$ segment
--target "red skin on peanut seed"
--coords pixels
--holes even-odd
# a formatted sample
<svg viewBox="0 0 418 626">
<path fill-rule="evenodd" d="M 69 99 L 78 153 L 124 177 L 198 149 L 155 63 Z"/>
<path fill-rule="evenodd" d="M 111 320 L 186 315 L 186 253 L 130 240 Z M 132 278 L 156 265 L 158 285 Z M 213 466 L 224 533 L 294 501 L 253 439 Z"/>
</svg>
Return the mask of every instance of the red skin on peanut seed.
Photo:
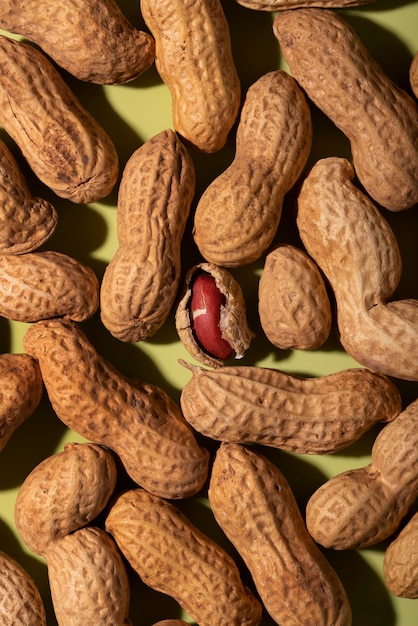
<svg viewBox="0 0 418 626">
<path fill-rule="evenodd" d="M 190 304 L 191 320 L 192 329 L 195 335 L 197 341 L 205 352 L 216 358 L 223 360 L 230 358 L 233 352 L 228 342 L 222 338 L 220 328 L 220 312 L 221 308 L 225 303 L 225 297 L 217 287 L 215 279 L 209 274 L 205 272 L 201 272 L 196 277 L 192 286 L 192 292 Z"/>
</svg>

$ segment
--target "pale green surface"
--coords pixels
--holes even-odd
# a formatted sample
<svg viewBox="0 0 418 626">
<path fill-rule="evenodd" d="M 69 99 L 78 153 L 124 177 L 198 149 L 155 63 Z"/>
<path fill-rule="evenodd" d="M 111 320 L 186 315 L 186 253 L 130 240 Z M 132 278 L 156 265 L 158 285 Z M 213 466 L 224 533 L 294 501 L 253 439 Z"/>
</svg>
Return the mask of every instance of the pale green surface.
<svg viewBox="0 0 418 626">
<path fill-rule="evenodd" d="M 55 625 L 49 599 L 45 564 L 22 545 L 14 526 L 13 511 L 17 491 L 24 478 L 39 461 L 62 448 L 66 442 L 84 440 L 61 424 L 44 399 L 35 415 L 15 433 L 0 458 L 0 548 L 10 553 L 26 567 L 40 587 L 48 612 L 48 624 Z M 152 67 L 142 78 L 128 85 L 102 88 L 70 80 L 70 84 L 85 105 L 105 127 L 117 145 L 122 164 L 143 141 L 167 127 L 172 127 L 169 94 Z M 344 553 L 327 553 L 345 585 L 353 608 L 353 626 L 413 626 L 418 623 L 418 601 L 396 599 L 387 591 L 382 580 L 382 563 L 385 546 L 379 545 L 375 549 Z M 124 373 L 148 380 L 164 387 L 175 400 L 191 374 L 177 362 L 179 358 L 192 360 L 177 338 L 172 317 L 152 339 L 140 345 L 125 345 L 112 339 L 96 317 L 84 326 L 95 346 Z M 409 64 L 418 45 L 418 4 L 375 0 L 373 5 L 344 12 L 386 72 L 404 88 L 410 90 L 407 80 Z M 32 191 L 51 198 L 61 214 L 56 233 L 46 247 L 65 252 L 92 266 L 100 277 L 116 249 L 116 191 L 103 202 L 81 207 L 57 199 L 32 180 Z M 262 337 L 257 317 L 257 279 L 263 266 L 261 261 L 252 266 L 234 271 L 246 295 L 249 323 L 258 334 L 243 362 L 280 368 L 292 373 L 319 376 L 356 365 L 340 348 L 335 331 L 323 349 L 313 352 L 280 353 Z M 240 8 L 233 0 L 225 0 L 224 5 L 230 21 L 234 54 L 244 90 L 264 72 L 286 65 L 280 60 L 276 41 L 271 34 L 271 16 Z M 318 457 L 296 456 L 278 451 L 268 452 L 286 474 L 302 507 L 313 490 L 328 477 L 347 469 L 367 465 L 375 429 L 343 453 Z M 417 212 L 413 210 L 407 214 L 387 216 L 399 238 L 404 262 L 404 275 L 398 292 L 400 297 L 418 297 L 416 281 L 417 254 L 416 250 Z M 159 619 L 183 616 L 174 602 L 149 590 L 133 576 L 131 618 L 135 626 L 149 626 Z M 311 159 L 328 154 L 347 156 L 347 144 L 340 134 L 316 114 L 313 120 L 317 131 Z M 226 148 L 216 155 L 195 158 L 198 196 L 211 179 L 226 166 L 233 156 L 234 142 L 232 137 Z M 230 547 L 215 526 L 203 496 L 179 504 L 197 524 L 229 549 Z M 2 351 L 22 352 L 22 339 L 27 325 L 1 321 Z M 278 242 L 292 242 L 294 234 L 284 211 L 277 237 Z M 399 387 L 406 404 L 417 396 L 418 384 L 400 382 Z M 140 25 L 136 4 L 125 0 L 120 4 L 133 23 Z M 185 265 L 201 261 L 185 244 Z M 266 616 L 261 626 L 270 626 L 273 622 Z"/>
</svg>

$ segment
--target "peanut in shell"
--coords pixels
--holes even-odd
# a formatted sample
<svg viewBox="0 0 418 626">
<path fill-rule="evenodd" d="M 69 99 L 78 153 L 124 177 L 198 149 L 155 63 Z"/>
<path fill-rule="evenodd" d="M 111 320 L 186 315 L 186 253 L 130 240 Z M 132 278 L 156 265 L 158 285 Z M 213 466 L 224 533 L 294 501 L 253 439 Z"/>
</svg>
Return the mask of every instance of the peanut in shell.
<svg viewBox="0 0 418 626">
<path fill-rule="evenodd" d="M 45 609 L 40 592 L 35 582 L 25 569 L 13 558 L 1 550 L 0 555 L 0 618 L 2 626 L 47 626 Z"/>
</svg>

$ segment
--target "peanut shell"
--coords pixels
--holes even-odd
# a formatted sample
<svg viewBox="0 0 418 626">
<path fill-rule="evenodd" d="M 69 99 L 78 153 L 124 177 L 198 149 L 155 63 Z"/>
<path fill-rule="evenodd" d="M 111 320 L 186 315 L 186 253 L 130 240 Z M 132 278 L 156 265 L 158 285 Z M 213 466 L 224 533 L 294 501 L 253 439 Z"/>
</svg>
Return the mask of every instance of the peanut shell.
<svg viewBox="0 0 418 626">
<path fill-rule="evenodd" d="M 121 494 L 112 505 L 105 522 L 106 529 L 114 538 L 121 551 L 136 572 L 147 585 L 174 598 L 200 626 L 257 626 L 261 620 L 261 605 L 251 591 L 243 585 L 236 563 L 220 546 L 194 526 L 180 510 L 171 503 L 140 489 L 134 489 Z"/>
<path fill-rule="evenodd" d="M 42 599 L 38 588 L 32 578 L 18 562 L 4 552 L 0 552 L 0 619 L 2 626 L 46 626 L 46 614 Z"/>
<path fill-rule="evenodd" d="M 38 360 L 46 390 L 54 410 L 61 421 L 85 438 L 108 447 L 118 455 L 128 475 L 137 483 L 155 494 L 174 499 L 188 496 L 199 491 L 207 479 L 209 455 L 208 451 L 199 445 L 191 428 L 186 422 L 178 405 L 160 387 L 140 381 L 133 381 L 127 378 L 101 356 L 90 342 L 80 327 L 68 320 L 56 319 L 33 324 L 27 331 L 24 338 L 25 351 Z"/>
<path fill-rule="evenodd" d="M 376 0 L 235 0 L 238 4 L 252 10 L 273 12 L 294 9 L 314 7 L 329 8 L 329 9 L 338 8 L 346 8 L 360 6 L 374 2 Z"/>
<path fill-rule="evenodd" d="M 392 594 L 403 598 L 418 599 L 418 513 L 415 513 L 402 529 L 398 535 L 391 541 L 384 555 L 383 568 L 383 572 L 385 581 Z"/>
<path fill-rule="evenodd" d="M 412 91 L 416 98 L 418 98 L 418 50 L 414 56 L 411 63 L 410 67 L 409 74 L 410 83 Z"/>
</svg>

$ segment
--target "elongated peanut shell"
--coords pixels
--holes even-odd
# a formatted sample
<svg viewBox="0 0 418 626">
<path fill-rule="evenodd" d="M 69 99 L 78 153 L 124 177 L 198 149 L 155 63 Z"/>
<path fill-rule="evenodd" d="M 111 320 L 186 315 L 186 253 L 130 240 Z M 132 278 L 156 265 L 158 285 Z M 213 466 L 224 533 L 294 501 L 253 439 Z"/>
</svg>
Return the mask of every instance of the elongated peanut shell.
<svg viewBox="0 0 418 626">
<path fill-rule="evenodd" d="M 416 98 L 418 98 L 418 51 L 417 51 L 414 56 L 411 63 L 410 67 L 409 76 L 411 87 L 412 90 Z"/>
<path fill-rule="evenodd" d="M 289 9 L 294 9 L 314 7 L 329 8 L 344 8 L 360 6 L 374 2 L 374 0 L 236 0 L 238 4 L 250 9 L 258 11 L 266 11 L 270 12 L 281 11 Z"/>
<path fill-rule="evenodd" d="M 126 19 L 119 6 L 114 0 L 99 0 L 92 2 L 85 0 L 74 0 L 70 3 L 58 3 L 53 0 L 30 0 L 24 2 L 20 0 L 6 0 L 2 5 L 0 17 L 0 28 L 18 34 L 41 47 L 45 53 L 60 66 L 80 80 L 102 84 L 124 83 L 134 79 L 141 74 L 150 66 L 154 59 L 155 50 L 153 38 L 147 33 L 137 29 Z"/>
<path fill-rule="evenodd" d="M 418 300 L 408 299 L 390 302 L 402 274 L 402 262 L 396 237 L 389 224 L 372 201 L 353 184 L 354 170 L 348 160 L 331 156 L 316 163 L 303 182 L 297 201 L 297 224 L 304 247 L 322 270 L 334 292 L 337 307 L 337 322 L 340 340 L 344 348 L 356 361 L 364 366 L 390 376 L 410 380 L 418 380 Z"/>
<path fill-rule="evenodd" d="M 243 585 L 237 566 L 230 556 L 217 544 L 191 523 L 180 510 L 171 503 L 139 489 L 134 489 L 121 494 L 112 505 L 105 522 L 106 529 L 115 539 L 120 549 L 133 568 L 147 585 L 174 598 L 196 621 L 201 626 L 257 626 L 261 620 L 261 605 L 251 591 Z"/>
<path fill-rule="evenodd" d="M 86 527 L 68 535 L 50 544 L 46 557 L 52 601 L 54 610 L 59 626 L 78 626 L 82 624 L 100 624 L 104 626 L 131 626 L 128 618 L 129 610 L 130 590 L 128 577 L 122 557 L 114 542 L 104 530 L 94 527 Z"/>
<path fill-rule="evenodd" d="M 222 444 L 216 454 L 209 486 L 209 500 L 215 518 L 248 567 L 265 608 L 276 623 L 285 626 L 350 626 L 352 622 L 350 605 L 341 581 L 330 564 L 309 535 L 291 488 L 281 471 L 264 457 L 240 444 Z"/>
<path fill-rule="evenodd" d="M 33 197 L 18 163 L 10 150 L 4 142 L 0 140 L 0 254 L 19 254 L 32 251 L 39 247 L 49 239 L 55 230 L 57 223 L 57 213 L 55 207 L 45 199 L 38 197 Z"/>
<path fill-rule="evenodd" d="M 349 369 L 316 378 L 305 378 L 278 370 L 254 366 L 226 366 L 212 371 L 199 367 L 189 366 L 193 377 L 184 387 L 181 394 L 181 405 L 185 418 L 199 432 L 216 440 L 239 443 L 256 443 L 306 454 L 321 454 L 343 449 L 359 438 L 376 423 L 394 420 L 401 410 L 401 400 L 399 392 L 390 379 L 365 369 L 357 368 Z"/>
<path fill-rule="evenodd" d="M 118 195 L 118 233 L 119 245 L 104 274 L 100 292 L 101 321 L 115 337 L 123 341 L 135 342 L 151 337 L 165 322 L 175 301 L 179 285 L 181 268 L 181 244 L 194 193 L 195 179 L 194 165 L 187 150 L 173 130 L 167 129 L 152 137 L 133 153 L 124 169 Z"/>
<path fill-rule="evenodd" d="M 310 152 L 312 137 L 311 114 L 305 97 L 294 79 L 286 72 L 277 69 L 262 76 L 247 90 L 237 130 L 235 158 L 225 171 L 213 180 L 203 193 L 196 207 L 193 233 L 196 244 L 205 260 L 220 266 L 241 266 L 255 261 L 267 250 L 275 235 L 281 218 L 283 198 L 300 177 Z"/>
<path fill-rule="evenodd" d="M 411 96 L 394 84 L 371 56 L 354 30 L 338 12 L 319 8 L 308 8 L 281 12 L 274 18 L 273 29 L 291 73 L 310 98 L 334 123 L 349 139 L 356 173 L 363 186 L 373 199 L 388 210 L 399 211 L 410 208 L 418 202 L 418 106 Z"/>
<path fill-rule="evenodd" d="M 389 545 L 384 555 L 383 570 L 384 578 L 388 587 L 393 594 L 399 597 L 414 599 L 418 599 L 418 513 L 415 513 Z"/>
<path fill-rule="evenodd" d="M 212 153 L 221 149 L 225 144 L 239 112 L 241 92 L 240 82 L 232 54 L 229 26 L 220 0 L 141 0 L 140 7 L 144 20 L 155 39 L 156 51 L 156 67 L 160 76 L 169 89 L 172 100 L 172 113 L 174 128 L 189 145 L 202 152 Z"/>
<path fill-rule="evenodd" d="M 57 195 L 77 203 L 86 203 L 98 200 L 108 195 L 115 185 L 119 171 L 119 160 L 114 144 L 108 135 L 79 101 L 47 57 L 33 46 L 2 35 L 0 39 L 0 59 L 2 70 L 0 81 L 0 124 L 16 143 L 36 176 Z"/>
<path fill-rule="evenodd" d="M 385 426 L 376 438 L 372 448 L 371 463 L 364 467 L 346 471 L 329 479 L 314 492 L 308 502 L 306 509 L 306 522 L 309 532 L 316 542 L 328 548 L 341 549 L 352 549 L 369 547 L 387 538 L 394 533 L 418 496 L 418 399 L 403 410 L 397 418 Z"/>
<path fill-rule="evenodd" d="M 303 250 L 291 245 L 281 244 L 267 254 L 259 283 L 258 296 L 258 310 L 262 329 L 271 343 L 281 349 L 316 349 L 323 345 L 330 333 L 332 321 L 331 307 L 325 283 L 318 267 L 314 262 Z"/>
<path fill-rule="evenodd" d="M 3 353 L 0 357 L 0 452 L 4 448 L 17 428 L 32 416 L 41 399 L 43 391 L 43 383 L 40 370 L 37 361 L 27 354 Z"/>
<path fill-rule="evenodd" d="M 40 593 L 33 579 L 19 563 L 13 558 L 3 552 L 0 552 L 0 619 L 2 626 L 46 626 L 46 613 Z"/>
<path fill-rule="evenodd" d="M 25 351 L 38 360 L 46 390 L 57 416 L 70 428 L 91 441 L 108 447 L 118 455 L 126 471 L 135 482 L 152 492 L 167 498 L 179 498 L 191 495 L 200 490 L 207 479 L 209 452 L 198 444 L 192 430 L 185 421 L 177 404 L 161 389 L 154 385 L 127 379 L 99 354 L 79 326 L 69 321 L 55 319 L 33 324 L 27 331 L 24 338 Z"/>
<path fill-rule="evenodd" d="M 0 255 L 0 315 L 8 319 L 27 323 L 59 316 L 65 316 L 76 321 L 83 321 L 91 317 L 97 310 L 99 303 L 99 283 L 96 275 L 91 268 L 63 253 L 52 251 L 36 251 L 20 255 Z"/>
<path fill-rule="evenodd" d="M 15 506 L 15 523 L 21 537 L 30 550 L 42 556 L 46 554 L 49 544 L 89 524 L 102 512 L 115 488 L 117 475 L 116 466 L 110 451 L 100 446 L 89 443 L 70 443 L 65 446 L 63 451 L 46 458 L 37 465 L 24 480 L 17 495 Z"/>
</svg>

